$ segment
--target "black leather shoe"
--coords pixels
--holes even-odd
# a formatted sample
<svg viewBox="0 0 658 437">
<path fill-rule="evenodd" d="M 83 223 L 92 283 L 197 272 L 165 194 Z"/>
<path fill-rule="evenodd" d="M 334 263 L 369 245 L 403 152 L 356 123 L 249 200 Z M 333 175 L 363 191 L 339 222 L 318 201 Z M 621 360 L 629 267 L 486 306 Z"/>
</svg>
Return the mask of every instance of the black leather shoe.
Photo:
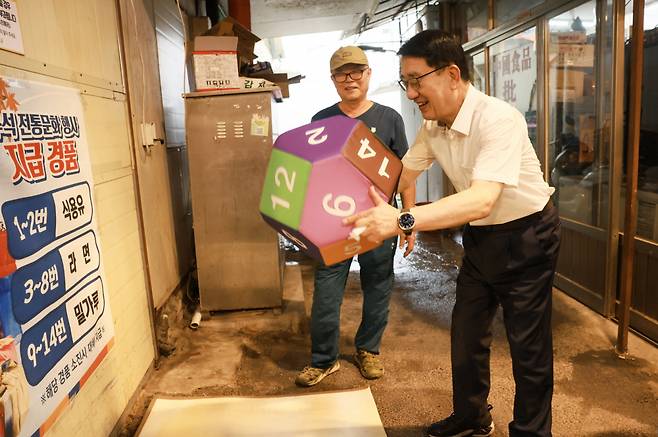
<svg viewBox="0 0 658 437">
<path fill-rule="evenodd" d="M 429 437 L 485 437 L 493 435 L 494 429 L 494 425 L 493 421 L 487 425 L 482 425 L 458 418 L 453 412 L 450 416 L 429 426 L 427 431 Z M 489 405 L 489 410 L 492 408 Z"/>
</svg>

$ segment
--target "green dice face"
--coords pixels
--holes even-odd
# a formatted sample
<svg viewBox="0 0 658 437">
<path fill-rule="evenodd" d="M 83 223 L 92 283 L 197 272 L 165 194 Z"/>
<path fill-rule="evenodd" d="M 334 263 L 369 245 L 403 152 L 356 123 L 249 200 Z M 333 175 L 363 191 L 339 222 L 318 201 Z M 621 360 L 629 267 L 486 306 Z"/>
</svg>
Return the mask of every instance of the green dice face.
<svg viewBox="0 0 658 437">
<path fill-rule="evenodd" d="M 311 163 L 294 155 L 273 148 L 267 171 L 260 203 L 260 211 L 270 217 L 294 229 L 298 229 L 301 221 L 308 182 L 312 167 Z"/>
</svg>

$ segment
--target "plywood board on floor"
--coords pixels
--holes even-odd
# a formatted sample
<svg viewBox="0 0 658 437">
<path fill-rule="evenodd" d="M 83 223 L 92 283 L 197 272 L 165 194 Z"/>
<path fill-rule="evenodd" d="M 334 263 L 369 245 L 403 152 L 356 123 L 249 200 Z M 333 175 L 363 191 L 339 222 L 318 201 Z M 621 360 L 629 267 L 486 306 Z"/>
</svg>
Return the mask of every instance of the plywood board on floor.
<svg viewBox="0 0 658 437">
<path fill-rule="evenodd" d="M 264 436 L 288 436 L 321 437 L 337 436 L 346 437 L 386 437 L 375 403 L 369 388 L 358 390 L 279 397 L 237 397 L 164 399 L 159 397 L 153 401 L 148 414 L 138 435 L 142 437 L 195 436 L 237 437 Z"/>
</svg>

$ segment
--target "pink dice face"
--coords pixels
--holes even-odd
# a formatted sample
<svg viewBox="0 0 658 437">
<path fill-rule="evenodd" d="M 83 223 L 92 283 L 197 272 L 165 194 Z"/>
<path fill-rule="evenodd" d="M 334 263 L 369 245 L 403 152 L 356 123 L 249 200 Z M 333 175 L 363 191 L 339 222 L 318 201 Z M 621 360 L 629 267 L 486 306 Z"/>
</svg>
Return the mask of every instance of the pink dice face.
<svg viewBox="0 0 658 437">
<path fill-rule="evenodd" d="M 279 136 L 275 142 L 274 147 L 303 159 L 312 163 L 340 154 L 342 149 L 347 142 L 349 138 L 359 121 L 342 116 L 334 116 L 305 125 L 287 132 Z"/>
<path fill-rule="evenodd" d="M 299 231 L 317 246 L 321 247 L 347 238 L 353 227 L 342 225 L 342 219 L 375 206 L 368 194 L 368 189 L 373 184 L 340 154 L 331 158 L 314 163 L 309 180 L 300 227 Z M 385 196 L 381 197 L 386 201 Z"/>
</svg>

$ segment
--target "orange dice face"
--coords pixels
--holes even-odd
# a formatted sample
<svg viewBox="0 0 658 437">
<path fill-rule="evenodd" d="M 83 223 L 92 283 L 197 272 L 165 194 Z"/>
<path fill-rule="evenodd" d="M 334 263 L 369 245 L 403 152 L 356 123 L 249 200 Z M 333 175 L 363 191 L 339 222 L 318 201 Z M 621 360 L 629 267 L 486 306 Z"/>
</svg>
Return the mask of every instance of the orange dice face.
<svg viewBox="0 0 658 437">
<path fill-rule="evenodd" d="M 389 199 L 396 193 L 398 179 L 402 169 L 402 164 L 396 155 L 381 143 L 367 127 L 364 123 L 360 123 L 356 127 L 349 141 L 342 150 L 342 155 L 364 174 L 372 183 L 376 187 Z"/>
<path fill-rule="evenodd" d="M 362 239 L 358 241 L 350 238 L 347 238 L 325 246 L 320 248 L 320 254 L 326 265 L 328 265 L 336 263 L 352 257 L 360 253 L 366 252 L 374 248 L 379 246 L 380 243 L 375 243 L 366 239 Z"/>
<path fill-rule="evenodd" d="M 269 224 L 311 256 L 329 265 L 343 260 L 376 247 L 372 242 L 348 239 L 352 228 L 342 225 L 342 219 L 375 206 L 368 195 L 368 188 L 374 185 L 380 196 L 388 202 L 395 193 L 402 165 L 398 157 L 379 141 L 363 122 L 343 116 L 335 116 L 308 124 L 280 135 L 275 142 L 265 180 L 260 205 L 260 212 Z"/>
</svg>

